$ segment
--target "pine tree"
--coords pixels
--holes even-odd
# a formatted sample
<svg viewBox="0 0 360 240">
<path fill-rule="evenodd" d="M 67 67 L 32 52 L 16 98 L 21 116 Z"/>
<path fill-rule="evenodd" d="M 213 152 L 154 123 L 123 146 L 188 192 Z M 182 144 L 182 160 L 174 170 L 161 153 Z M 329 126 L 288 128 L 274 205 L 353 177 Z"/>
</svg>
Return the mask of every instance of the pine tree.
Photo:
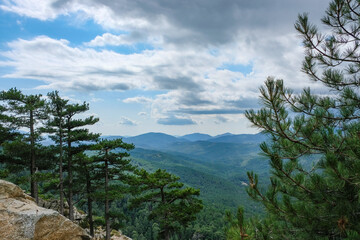
<svg viewBox="0 0 360 240">
<path fill-rule="evenodd" d="M 149 218 L 158 222 L 160 229 L 159 235 L 160 239 L 169 240 L 171 235 L 177 231 L 183 226 L 187 226 L 189 222 L 196 220 L 196 215 L 203 208 L 202 201 L 196 197 L 200 195 L 200 191 L 190 187 L 183 188 L 184 184 L 178 181 L 180 178 L 169 173 L 164 170 L 160 169 L 153 173 L 149 173 L 143 169 L 137 172 L 138 177 L 137 181 L 139 186 L 138 190 L 140 195 L 131 200 L 133 208 L 146 203 L 152 203 L 152 209 Z"/>
<path fill-rule="evenodd" d="M 9 116 L 6 114 L 7 108 L 5 105 L 0 105 L 0 146 L 6 141 L 10 141 L 15 139 L 15 137 L 19 135 L 16 126 L 14 126 L 15 119 L 13 117 Z"/>
<path fill-rule="evenodd" d="M 74 221 L 74 217 L 73 206 L 74 206 L 73 199 L 74 192 L 73 191 L 73 171 L 72 167 L 73 161 L 73 155 L 77 154 L 84 150 L 80 143 L 87 142 L 87 143 L 97 141 L 99 134 L 94 134 L 89 132 L 89 129 L 84 127 L 98 123 L 99 119 L 92 116 L 82 119 L 76 118 L 78 114 L 81 114 L 89 110 L 89 105 L 85 102 L 82 104 L 67 104 L 65 108 L 64 123 L 64 140 L 66 144 L 67 158 L 67 179 L 68 177 L 67 186 L 67 191 L 68 195 L 67 197 L 69 208 L 69 219 Z"/>
<path fill-rule="evenodd" d="M 96 199 L 96 197 L 98 190 L 101 186 L 101 179 L 102 175 L 99 173 L 97 164 L 94 162 L 95 158 L 87 155 L 84 151 L 80 153 L 76 154 L 74 159 L 76 164 L 76 171 L 78 176 L 76 180 L 77 184 L 85 185 L 85 191 L 87 210 L 87 218 L 89 225 L 89 232 L 91 236 L 94 236 L 94 230 L 93 207 L 93 203 Z"/>
<path fill-rule="evenodd" d="M 31 196 L 35 198 L 36 202 L 38 202 L 38 185 L 36 179 L 37 166 L 36 145 L 40 140 L 40 136 L 42 132 L 40 127 L 37 126 L 41 123 L 48 118 L 47 110 L 45 100 L 41 99 L 42 95 L 25 95 L 20 91 L 15 88 L 13 88 L 7 91 L 2 91 L 0 94 L 0 100 L 5 102 L 6 104 L 7 119 L 18 128 L 25 128 L 29 130 L 26 138 L 22 138 L 22 140 L 29 142 L 29 162 L 28 164 L 30 172 L 31 178 L 30 182 L 31 190 Z"/>
<path fill-rule="evenodd" d="M 249 194 L 264 205 L 271 220 L 272 227 L 268 228 L 269 220 L 263 220 L 264 224 L 257 225 L 261 232 L 256 239 L 360 239 L 360 206 L 359 201 L 360 183 L 360 103 L 359 81 L 360 63 L 359 41 L 360 27 L 360 8 L 359 1 L 351 0 L 333 0 L 330 5 L 322 22 L 332 30 L 327 34 L 320 33 L 317 27 L 309 23 L 307 14 L 299 15 L 295 27 L 302 36 L 306 54 L 302 70 L 313 80 L 321 83 L 329 90 L 327 95 L 316 95 L 308 87 L 299 95 L 284 87 L 283 80 L 268 79 L 260 90 L 263 108 L 256 112 L 252 110 L 245 113 L 248 119 L 270 137 L 268 142 L 261 144 L 262 151 L 270 160 L 272 171 L 271 183 L 266 192 L 262 191 L 255 174 L 248 173 L 250 183 Z"/>
<path fill-rule="evenodd" d="M 62 99 L 59 95 L 59 91 L 55 91 L 48 94 L 49 102 L 48 104 L 49 108 L 49 112 L 52 116 L 47 122 L 45 127 L 45 131 L 51 134 L 50 137 L 58 146 L 59 172 L 59 184 L 60 206 L 60 213 L 64 216 L 64 191 L 63 168 L 63 164 L 64 152 L 63 148 L 65 133 L 65 123 L 66 107 L 68 103 L 68 100 Z"/>
<path fill-rule="evenodd" d="M 236 219 L 233 219 L 233 217 L 230 211 L 226 211 L 225 219 L 229 224 L 230 225 L 226 232 L 227 237 L 225 238 L 228 240 L 244 240 L 248 239 L 249 235 L 246 232 L 246 228 L 244 218 L 244 209 L 240 206 L 237 210 L 237 212 Z"/>
<path fill-rule="evenodd" d="M 99 163 L 98 167 L 101 170 L 104 181 L 104 190 L 103 197 L 105 208 L 105 220 L 106 240 L 110 240 L 110 235 L 111 217 L 117 215 L 110 212 L 110 203 L 115 200 L 119 200 L 123 198 L 125 193 L 130 193 L 130 187 L 129 183 L 131 182 L 132 178 L 130 174 L 135 170 L 135 167 L 131 165 L 128 151 L 134 148 L 133 144 L 124 143 L 120 138 L 115 140 L 101 140 L 94 149 L 98 150 L 97 156 L 94 156 L 94 162 Z"/>
<path fill-rule="evenodd" d="M 4 154 L 3 145 L 5 142 L 12 141 L 16 139 L 16 137 L 20 135 L 17 130 L 15 126 L 13 126 L 14 119 L 6 114 L 7 108 L 4 103 L 4 105 L 0 105 L 0 163 L 6 164 L 4 163 L 9 162 L 7 157 Z M 5 168 L 5 164 L 4 166 L 0 171 L 0 178 L 6 178 L 9 174 L 10 172 L 8 168 Z"/>
</svg>

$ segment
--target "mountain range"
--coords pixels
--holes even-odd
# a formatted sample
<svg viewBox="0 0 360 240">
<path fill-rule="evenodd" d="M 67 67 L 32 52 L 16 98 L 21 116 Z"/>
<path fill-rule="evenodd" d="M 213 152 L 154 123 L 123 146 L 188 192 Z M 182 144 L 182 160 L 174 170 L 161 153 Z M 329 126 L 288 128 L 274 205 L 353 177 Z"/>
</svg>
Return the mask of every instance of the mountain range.
<svg viewBox="0 0 360 240">
<path fill-rule="evenodd" d="M 105 139 L 111 139 L 122 138 L 124 142 L 135 144 L 135 149 L 130 152 L 133 162 L 140 167 L 152 171 L 161 168 L 166 170 L 180 177 L 182 182 L 191 187 L 199 188 L 201 192 L 201 198 L 207 203 L 226 208 L 234 208 L 240 205 L 252 210 L 257 209 L 256 204 L 249 200 L 246 190 L 248 183 L 247 176 L 247 172 L 253 171 L 259 174 L 260 179 L 266 184 L 269 174 L 269 163 L 260 153 L 259 143 L 266 141 L 266 137 L 262 134 L 241 134 L 237 135 L 229 133 L 216 136 L 211 136 L 206 134 L 196 133 L 183 136 L 173 136 L 162 133 L 154 133 L 152 132 L 132 137 L 110 136 L 104 136 Z"/>
<path fill-rule="evenodd" d="M 211 136 L 207 134 L 195 133 L 182 136 L 178 137 L 162 133 L 149 132 L 141 135 L 131 137 L 113 136 L 105 136 L 102 138 L 111 139 L 122 138 L 124 142 L 133 143 L 137 147 L 148 149 L 162 149 L 176 143 L 195 142 L 203 141 L 208 142 L 239 143 L 237 144 L 249 143 L 253 143 L 257 144 L 260 143 L 266 139 L 264 135 L 260 133 L 258 134 L 242 134 L 234 135 L 236 134 L 227 133 L 215 136 Z"/>
</svg>

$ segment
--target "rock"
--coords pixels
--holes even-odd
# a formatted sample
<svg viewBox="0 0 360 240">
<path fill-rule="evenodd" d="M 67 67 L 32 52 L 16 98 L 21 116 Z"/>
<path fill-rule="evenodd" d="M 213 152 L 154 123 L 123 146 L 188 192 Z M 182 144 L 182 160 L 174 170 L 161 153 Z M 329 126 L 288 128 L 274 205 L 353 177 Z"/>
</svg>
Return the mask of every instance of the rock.
<svg viewBox="0 0 360 240">
<path fill-rule="evenodd" d="M 27 195 L 16 185 L 0 179 L 0 240 L 70 240 L 81 240 L 90 239 L 90 238 L 83 229 L 60 214 L 56 211 L 37 206 L 33 199 Z"/>
<path fill-rule="evenodd" d="M 111 240 L 132 240 L 132 239 L 124 235 L 123 235 L 121 231 L 112 230 L 111 235 Z"/>
<path fill-rule="evenodd" d="M 40 198 L 39 197 L 38 206 L 48 209 L 56 210 L 54 211 L 60 212 L 60 200 L 55 199 L 49 200 L 44 200 Z M 78 211 L 76 207 L 74 205 L 73 209 L 74 217 L 74 222 L 76 222 L 78 224 L 85 219 L 87 215 L 82 213 Z M 64 205 L 64 215 L 65 217 L 69 217 L 69 206 L 67 202 L 65 200 Z"/>
<path fill-rule="evenodd" d="M 110 240 L 132 240 L 132 239 L 124 235 L 123 235 L 121 231 L 112 230 L 111 232 L 111 236 Z M 95 230 L 95 235 L 93 239 L 94 240 L 100 240 L 105 239 L 106 234 L 105 230 L 101 227 L 97 227 Z"/>
</svg>

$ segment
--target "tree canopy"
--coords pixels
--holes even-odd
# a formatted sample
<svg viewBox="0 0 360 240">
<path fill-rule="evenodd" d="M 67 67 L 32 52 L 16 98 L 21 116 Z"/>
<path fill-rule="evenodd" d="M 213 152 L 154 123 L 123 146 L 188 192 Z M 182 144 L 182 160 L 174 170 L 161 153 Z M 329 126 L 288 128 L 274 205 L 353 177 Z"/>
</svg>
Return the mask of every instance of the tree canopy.
<svg viewBox="0 0 360 240">
<path fill-rule="evenodd" d="M 358 239 L 360 235 L 360 206 L 359 201 L 360 183 L 360 104 L 359 80 L 360 64 L 359 52 L 360 16 L 360 8 L 359 1 L 351 0 L 334 0 L 330 4 L 322 21 L 330 30 L 326 33 L 321 33 L 316 26 L 310 23 L 307 14 L 300 14 L 294 28 L 301 34 L 305 50 L 305 58 L 302 69 L 313 81 L 322 83 L 327 90 L 326 94 L 320 94 L 308 87 L 298 94 L 285 87 L 283 81 L 269 78 L 260 90 L 263 108 L 257 111 L 251 110 L 246 112 L 246 117 L 257 127 L 270 136 L 270 140 L 260 145 L 263 152 L 270 161 L 272 171 L 271 184 L 265 192 L 259 185 L 257 175 L 249 173 L 250 186 L 248 190 L 249 195 L 264 205 L 268 214 L 268 220 L 259 221 L 255 226 L 255 239 Z"/>
<path fill-rule="evenodd" d="M 200 212 L 203 207 L 201 199 L 195 198 L 201 194 L 199 190 L 189 187 L 183 188 L 185 184 L 178 182 L 179 177 L 169 173 L 165 170 L 159 169 L 153 173 L 149 173 L 144 170 L 137 171 L 139 190 L 140 194 L 131 200 L 133 206 L 138 206 L 144 203 L 151 203 L 151 212 L 149 216 L 150 219 L 154 219 L 158 223 L 160 228 L 159 237 L 166 240 L 170 239 L 171 234 L 179 230 L 181 226 L 185 226 L 190 222 L 196 219 L 196 213 Z"/>
</svg>

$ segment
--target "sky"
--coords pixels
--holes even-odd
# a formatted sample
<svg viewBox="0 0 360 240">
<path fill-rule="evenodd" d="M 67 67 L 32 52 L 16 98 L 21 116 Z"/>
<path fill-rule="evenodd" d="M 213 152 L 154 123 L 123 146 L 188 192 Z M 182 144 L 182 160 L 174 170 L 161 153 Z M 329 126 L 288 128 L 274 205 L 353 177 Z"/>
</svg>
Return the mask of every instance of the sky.
<svg viewBox="0 0 360 240">
<path fill-rule="evenodd" d="M 15 87 L 27 94 L 45 94 L 58 89 L 62 97 L 74 103 L 89 102 L 90 110 L 84 115 L 94 115 L 100 118 L 99 123 L 91 127 L 92 131 L 108 135 L 132 136 L 148 132 L 161 132 L 174 135 L 183 135 L 196 132 L 214 135 L 230 132 L 236 134 L 258 132 L 243 115 L 245 110 L 259 108 L 259 88 L 268 76 L 283 79 L 286 85 L 296 91 L 308 86 L 321 89 L 316 83 L 312 83 L 300 70 L 304 52 L 299 34 L 295 31 L 294 26 L 298 14 L 307 12 L 312 22 L 318 25 L 328 5 L 329 0 L 147 0 L 0 0 L 0 91 Z"/>
</svg>

